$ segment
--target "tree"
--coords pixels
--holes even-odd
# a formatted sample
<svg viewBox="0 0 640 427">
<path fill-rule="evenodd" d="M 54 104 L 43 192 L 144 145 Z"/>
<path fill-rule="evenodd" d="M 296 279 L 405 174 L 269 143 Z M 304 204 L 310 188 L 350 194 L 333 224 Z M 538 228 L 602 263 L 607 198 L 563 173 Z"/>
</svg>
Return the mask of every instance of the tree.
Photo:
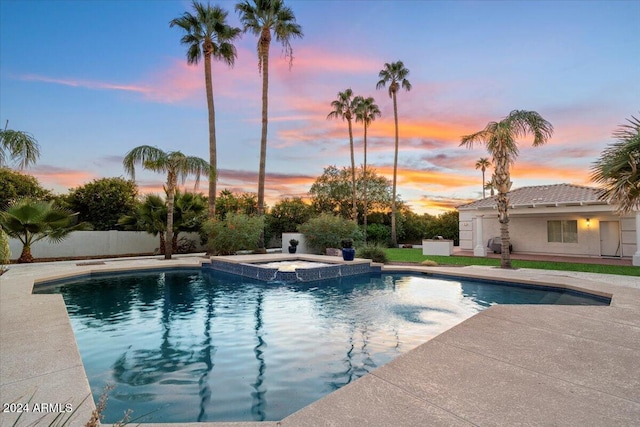
<svg viewBox="0 0 640 427">
<path fill-rule="evenodd" d="M 227 214 L 232 213 L 242 213 L 251 216 L 257 214 L 257 201 L 255 193 L 241 193 L 237 195 L 227 189 L 221 191 L 219 196 L 216 201 L 217 208 L 216 206 L 217 213 L 216 217 L 220 220 L 224 220 Z"/>
<path fill-rule="evenodd" d="M 394 63 L 385 63 L 383 68 L 379 73 L 379 80 L 376 86 L 377 90 L 389 84 L 388 92 L 393 101 L 394 111 L 395 137 L 394 165 L 393 174 L 393 187 L 392 210 L 392 222 L 391 238 L 393 246 L 397 246 L 396 220 L 397 173 L 398 154 L 399 144 L 398 116 L 397 103 L 397 93 L 401 86 L 408 92 L 412 88 L 411 83 L 406 79 L 410 71 L 404 65 L 402 61 L 398 61 Z"/>
<path fill-rule="evenodd" d="M 155 194 L 147 194 L 142 202 L 137 204 L 135 210 L 132 214 L 122 216 L 117 223 L 126 230 L 137 231 L 144 231 L 155 236 L 159 236 L 160 242 L 160 253 L 165 254 L 165 238 L 167 214 L 166 202 L 159 196 Z"/>
<path fill-rule="evenodd" d="M 4 209 L 12 203 L 21 198 L 29 198 L 37 200 L 52 200 L 54 196 L 51 191 L 44 189 L 35 177 L 3 167 L 0 170 L 0 209 Z"/>
<path fill-rule="evenodd" d="M 209 218 L 215 218 L 215 207 L 217 176 L 217 157 L 215 119 L 211 58 L 226 62 L 229 66 L 233 66 L 237 54 L 233 41 L 240 36 L 240 28 L 230 26 L 225 22 L 229 13 L 218 6 L 206 5 L 193 1 L 192 5 L 196 15 L 186 12 L 180 17 L 170 21 L 170 27 L 178 26 L 183 29 L 186 34 L 181 38 L 181 43 L 187 46 L 187 63 L 197 65 L 200 59 L 204 56 L 204 66 L 206 94 L 208 109 L 209 139 L 209 162 L 211 166 L 209 176 Z"/>
<path fill-rule="evenodd" d="M 476 170 L 481 168 L 482 176 L 482 183 L 483 195 L 483 199 L 486 198 L 485 191 L 486 186 L 485 181 L 485 173 L 486 169 L 490 166 L 490 161 L 486 158 L 480 158 L 475 164 L 475 166 Z"/>
<path fill-rule="evenodd" d="M 210 165 L 204 160 L 198 157 L 186 156 L 182 153 L 178 151 L 165 152 L 155 147 L 143 145 L 134 148 L 126 155 L 123 161 L 123 165 L 126 172 L 135 180 L 135 164 L 141 164 L 144 169 L 167 174 L 167 178 L 165 190 L 167 194 L 167 217 L 165 249 L 165 259 L 171 259 L 174 215 L 174 200 L 179 176 L 183 184 L 188 175 L 194 174 L 196 189 L 202 174 L 210 174 Z"/>
<path fill-rule="evenodd" d="M 518 156 L 519 151 L 516 139 L 530 134 L 534 135 L 533 146 L 537 147 L 547 142 L 553 134 L 553 126 L 535 111 L 514 110 L 505 118 L 499 122 L 491 122 L 482 130 L 470 135 L 463 136 L 460 145 L 465 145 L 470 149 L 475 142 L 485 144 L 489 154 L 493 157 L 494 171 L 493 180 L 498 192 L 497 199 L 497 207 L 501 231 L 502 247 L 501 268 L 511 268 L 509 248 L 510 241 L 509 237 L 508 196 L 511 187 L 510 166 Z"/>
<path fill-rule="evenodd" d="M 492 174 L 492 178 L 488 181 L 486 183 L 484 186 L 484 189 L 489 190 L 490 190 L 490 195 L 492 198 L 495 194 L 495 185 L 493 176 Z"/>
<path fill-rule="evenodd" d="M 94 230 L 110 230 L 115 229 L 119 219 L 124 215 L 132 214 L 135 208 L 138 189 L 135 182 L 120 177 L 96 179 L 82 186 L 71 189 L 69 194 L 64 199 L 70 210 L 79 213 L 79 220 L 91 223 Z"/>
<path fill-rule="evenodd" d="M 296 232 L 298 226 L 306 222 L 311 218 L 313 211 L 312 207 L 297 196 L 296 198 L 285 198 L 276 203 L 269 211 L 266 216 L 267 228 L 270 234 L 281 237 L 282 233 L 289 232 Z"/>
<path fill-rule="evenodd" d="M 381 113 L 373 97 L 356 97 L 356 106 L 355 113 L 357 122 L 363 123 L 364 132 L 363 141 L 363 150 L 364 154 L 363 169 L 363 176 L 364 180 L 363 185 L 363 203 L 365 208 L 363 213 L 364 233 L 364 239 L 366 244 L 367 238 L 367 184 L 366 180 L 367 176 L 367 131 L 372 121 L 374 121 L 376 117 L 380 117 Z"/>
<path fill-rule="evenodd" d="M 8 129 L 8 121 L 7 119 L 4 130 L 0 130 L 0 167 L 4 167 L 8 166 L 10 160 L 14 161 L 18 168 L 22 169 L 34 164 L 40 155 L 39 146 L 36 139 L 30 133 Z"/>
<path fill-rule="evenodd" d="M 640 120 L 632 115 L 631 119 L 627 119 L 628 124 L 621 125 L 614 131 L 613 136 L 618 141 L 605 148 L 600 157 L 593 165 L 591 179 L 603 186 L 601 199 L 616 205 L 620 213 L 627 213 L 640 210 Z"/>
<path fill-rule="evenodd" d="M 316 212 L 324 212 L 339 215 L 345 218 L 351 218 L 351 207 L 350 170 L 346 168 L 339 169 L 335 166 L 326 167 L 323 173 L 312 185 L 309 191 L 312 206 Z M 358 168 L 356 174 L 358 209 L 359 213 L 377 211 L 389 212 L 391 205 L 391 184 L 388 179 L 375 173 L 375 170 L 369 169 L 365 177 L 362 168 Z M 366 208 L 362 195 L 366 191 L 368 195 Z"/>
<path fill-rule="evenodd" d="M 352 220 L 357 221 L 358 215 L 356 203 L 356 180 L 353 137 L 352 124 L 355 110 L 359 101 L 358 97 L 353 98 L 353 91 L 349 88 L 343 92 L 339 92 L 336 100 L 332 101 L 331 105 L 333 109 L 327 116 L 327 119 L 331 119 L 340 118 L 347 121 L 348 127 L 350 146 L 351 172 L 352 202 Z"/>
<path fill-rule="evenodd" d="M 258 190 L 258 214 L 263 215 L 265 210 L 264 197 L 268 119 L 268 99 L 269 51 L 272 38 L 272 31 L 275 35 L 276 40 L 282 44 L 285 56 L 289 58 L 289 66 L 292 67 L 293 55 L 293 50 L 290 42 L 293 37 L 301 38 L 303 34 L 300 26 L 296 22 L 295 16 L 291 8 L 285 6 L 282 0 L 246 0 L 235 5 L 235 9 L 239 13 L 244 33 L 249 32 L 258 37 L 257 49 L 258 55 L 258 68 L 262 76 L 262 122 Z M 259 249 L 264 249 L 264 237 L 262 234 L 259 244 Z"/>
<path fill-rule="evenodd" d="M 25 198 L 15 202 L 4 211 L 0 213 L 0 225 L 8 236 L 19 239 L 23 246 L 21 254 L 18 259 L 18 263 L 31 263 L 34 259 L 31 253 L 31 245 L 43 239 L 47 239 L 55 243 L 60 242 L 69 235 L 72 231 L 89 229 L 89 223 L 77 223 L 77 213 L 56 206 L 53 201 L 41 201 Z"/>
</svg>

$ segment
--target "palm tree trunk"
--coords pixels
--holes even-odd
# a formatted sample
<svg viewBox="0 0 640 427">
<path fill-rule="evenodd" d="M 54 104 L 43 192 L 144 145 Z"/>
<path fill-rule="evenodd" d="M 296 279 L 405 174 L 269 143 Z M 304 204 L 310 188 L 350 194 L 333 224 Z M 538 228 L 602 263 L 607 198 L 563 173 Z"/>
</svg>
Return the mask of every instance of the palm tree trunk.
<svg viewBox="0 0 640 427">
<path fill-rule="evenodd" d="M 391 230 L 391 238 L 393 247 L 397 247 L 396 214 L 396 200 L 397 178 L 398 149 L 399 145 L 398 115 L 397 108 L 397 102 L 396 93 L 397 92 L 393 91 L 394 118 L 395 128 L 395 143 L 394 164 L 393 173 L 392 196 L 392 207 Z"/>
<path fill-rule="evenodd" d="M 486 197 L 485 192 L 485 171 L 483 167 L 482 172 L 482 183 L 483 195 L 483 199 L 487 198 Z"/>
<path fill-rule="evenodd" d="M 348 120 L 348 124 L 350 143 L 351 170 L 352 180 L 352 218 L 357 224 L 358 211 L 357 213 L 356 183 L 355 164 L 353 135 L 351 118 L 349 116 Z"/>
<path fill-rule="evenodd" d="M 364 241 L 366 245 L 367 239 L 367 216 L 368 212 L 367 199 L 367 126 L 365 121 L 364 130 L 364 141 L 363 146 L 364 152 L 363 175 L 363 198 L 364 206 L 363 211 L 364 237 Z"/>
<path fill-rule="evenodd" d="M 209 135 L 209 162 L 211 167 L 209 177 L 209 192 L 208 203 L 209 219 L 215 219 L 215 207 L 217 180 L 217 156 L 216 141 L 215 118 L 215 113 L 213 95 L 213 86 L 211 74 L 211 52 L 205 52 L 205 73 L 206 93 L 208 109 Z"/>
<path fill-rule="evenodd" d="M 177 177 L 175 177 L 170 171 L 169 176 L 170 174 L 167 184 L 167 227 L 165 239 L 165 259 L 170 260 L 172 256 L 173 228 L 173 217 L 175 190 L 177 181 Z"/>
<path fill-rule="evenodd" d="M 31 249 L 29 244 L 24 244 L 23 247 L 21 254 L 17 261 L 19 263 L 33 263 L 34 259 L 31 253 Z"/>
<path fill-rule="evenodd" d="M 505 153 L 501 153 L 496 156 L 496 169 L 494 177 L 498 191 L 497 200 L 498 219 L 499 219 L 501 235 L 501 268 L 511 268 L 511 263 L 509 247 L 510 245 L 508 207 L 509 200 L 507 195 L 510 190 L 509 158 Z"/>
<path fill-rule="evenodd" d="M 258 215 L 262 216 L 264 212 L 265 184 L 266 166 L 267 134 L 268 126 L 268 86 L 269 64 L 269 49 L 271 38 L 271 34 L 269 29 L 265 27 L 262 32 L 261 36 L 262 52 L 261 67 L 263 79 L 262 98 L 262 123 L 261 140 L 258 189 Z M 264 234 L 263 229 L 258 242 L 258 249 L 265 249 Z"/>
</svg>

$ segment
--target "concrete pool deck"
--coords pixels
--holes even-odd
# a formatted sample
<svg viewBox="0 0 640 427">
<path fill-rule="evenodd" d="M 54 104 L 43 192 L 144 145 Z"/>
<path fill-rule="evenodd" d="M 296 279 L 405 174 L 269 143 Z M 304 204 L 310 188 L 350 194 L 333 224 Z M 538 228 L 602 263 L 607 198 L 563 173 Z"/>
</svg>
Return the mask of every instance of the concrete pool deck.
<svg viewBox="0 0 640 427">
<path fill-rule="evenodd" d="M 278 422 L 196 423 L 191 425 L 204 426 L 415 426 L 465 425 L 472 426 L 551 425 L 574 426 L 640 426 L 640 277 L 523 269 L 505 270 L 489 267 L 429 267 L 385 266 L 383 271 L 415 271 L 481 278 L 520 281 L 581 289 L 612 295 L 611 306 L 495 306 L 476 315 L 367 375 Z M 10 266 L 10 270 L 0 277 L 0 402 L 4 405 L 13 402 L 24 402 L 52 404 L 72 402 L 74 408 L 91 393 L 61 295 L 31 295 L 34 281 L 102 271 L 199 266 L 204 258 L 190 256 L 167 261 L 155 258 L 73 261 Z M 94 407 L 93 400 L 87 399 L 78 409 L 70 425 L 84 425 Z M 47 414 L 31 412 L 23 415 L 18 425 L 28 425 Z M 0 425 L 12 425 L 18 414 L 0 412 Z M 179 424 L 153 424 L 167 427 Z M 278 258 L 268 255 L 260 259 Z"/>
</svg>

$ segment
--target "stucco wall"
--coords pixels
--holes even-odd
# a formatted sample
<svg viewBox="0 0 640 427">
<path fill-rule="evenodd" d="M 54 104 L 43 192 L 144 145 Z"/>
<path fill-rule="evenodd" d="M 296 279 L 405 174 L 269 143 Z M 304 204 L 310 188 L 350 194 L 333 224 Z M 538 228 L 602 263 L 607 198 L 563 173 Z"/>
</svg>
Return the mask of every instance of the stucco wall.
<svg viewBox="0 0 640 427">
<path fill-rule="evenodd" d="M 32 255 L 36 258 L 52 258 L 98 256 L 113 256 L 129 254 L 153 254 L 160 245 L 159 238 L 145 232 L 123 231 L 112 230 L 110 231 L 77 231 L 70 234 L 66 239 L 59 243 L 52 243 L 45 239 L 32 245 Z M 10 246 L 12 254 L 11 259 L 15 260 L 19 257 L 22 250 L 22 243 L 16 239 L 10 239 Z M 203 249 L 200 244 L 200 236 L 196 233 L 180 233 L 180 237 L 186 237 L 195 241 L 197 249 Z"/>
</svg>

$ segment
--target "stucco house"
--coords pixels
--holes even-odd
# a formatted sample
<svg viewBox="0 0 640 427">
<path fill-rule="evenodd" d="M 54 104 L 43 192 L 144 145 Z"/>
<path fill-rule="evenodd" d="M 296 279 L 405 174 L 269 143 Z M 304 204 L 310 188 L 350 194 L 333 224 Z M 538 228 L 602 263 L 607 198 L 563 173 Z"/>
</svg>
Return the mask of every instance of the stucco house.
<svg viewBox="0 0 640 427">
<path fill-rule="evenodd" d="M 640 212 L 624 215 L 616 214 L 616 207 L 598 199 L 599 190 L 595 188 L 568 184 L 521 187 L 509 192 L 509 230 L 514 252 L 549 254 L 568 256 L 612 257 L 632 258 L 634 266 L 640 264 Z M 459 219 L 460 249 L 474 251 L 475 256 L 485 256 L 487 252 L 487 240 L 500 235 L 499 225 L 495 196 L 458 206 Z"/>
</svg>

